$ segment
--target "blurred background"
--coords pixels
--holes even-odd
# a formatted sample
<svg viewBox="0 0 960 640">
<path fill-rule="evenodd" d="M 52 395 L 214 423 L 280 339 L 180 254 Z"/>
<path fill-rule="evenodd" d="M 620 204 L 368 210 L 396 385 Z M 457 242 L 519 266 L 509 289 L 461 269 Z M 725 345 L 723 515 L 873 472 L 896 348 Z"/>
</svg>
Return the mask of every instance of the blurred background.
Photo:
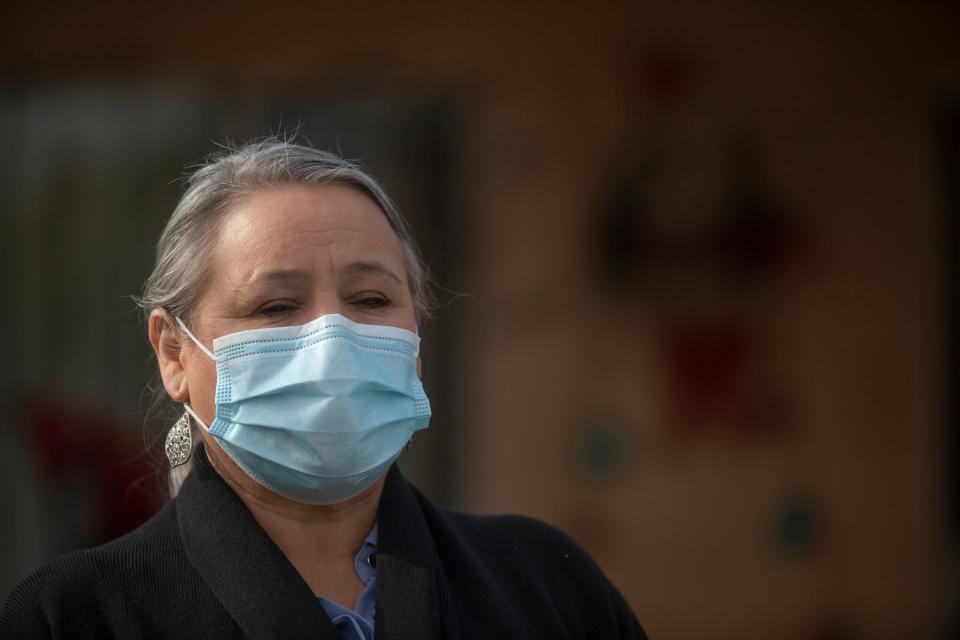
<svg viewBox="0 0 960 640">
<path fill-rule="evenodd" d="M 5 273 L 0 408 L 0 598 L 36 566 L 65 551 L 103 542 L 137 526 L 165 500 L 161 440 L 173 418 L 148 410 L 153 367 L 143 325 L 132 301 L 152 266 L 154 244 L 181 191 L 180 176 L 222 142 L 298 129 L 303 139 L 361 161 L 384 182 L 410 219 L 438 283 L 440 307 L 425 333 L 425 374 L 436 417 L 401 462 L 406 474 L 439 503 L 479 512 L 518 512 L 542 518 L 566 530 L 590 552 L 623 592 L 652 638 L 953 638 L 960 630 L 956 302 L 957 215 L 960 210 L 960 8 L 955 3 L 575 2 L 191 3 L 4 4 L 0 45 L 0 269 Z"/>
</svg>

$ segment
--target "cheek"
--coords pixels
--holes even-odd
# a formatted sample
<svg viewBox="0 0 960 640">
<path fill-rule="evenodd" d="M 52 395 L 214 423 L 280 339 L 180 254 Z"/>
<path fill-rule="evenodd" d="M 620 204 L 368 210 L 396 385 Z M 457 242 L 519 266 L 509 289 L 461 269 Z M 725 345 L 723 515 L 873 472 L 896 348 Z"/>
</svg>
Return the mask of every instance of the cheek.
<svg viewBox="0 0 960 640">
<path fill-rule="evenodd" d="M 199 354 L 203 360 L 194 359 L 190 362 L 186 372 L 191 405 L 195 412 L 209 425 L 213 422 L 215 415 L 215 405 L 214 398 L 216 386 L 216 371 L 215 364 L 206 359 L 205 355 Z"/>
<path fill-rule="evenodd" d="M 416 320 L 416 313 L 413 301 L 413 296 L 408 293 L 408 303 L 398 308 L 391 315 L 389 324 L 393 326 L 405 329 L 415 333 L 419 333 Z"/>
<path fill-rule="evenodd" d="M 394 326 L 395 326 L 405 329 L 414 333 L 419 333 L 414 312 L 412 306 L 403 310 L 403 313 L 399 314 L 395 319 Z"/>
</svg>

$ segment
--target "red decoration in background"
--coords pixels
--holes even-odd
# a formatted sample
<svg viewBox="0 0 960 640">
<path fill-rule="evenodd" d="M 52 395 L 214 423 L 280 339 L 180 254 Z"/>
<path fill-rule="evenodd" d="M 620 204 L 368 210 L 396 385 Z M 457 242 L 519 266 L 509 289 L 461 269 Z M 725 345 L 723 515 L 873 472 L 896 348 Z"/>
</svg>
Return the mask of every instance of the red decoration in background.
<svg viewBox="0 0 960 640">
<path fill-rule="evenodd" d="M 93 514 L 94 530 L 90 532 L 97 542 L 105 542 L 134 529 L 157 511 L 166 499 L 155 480 L 160 471 L 147 454 L 141 437 L 142 427 L 109 411 L 95 411 L 32 396 L 25 402 L 24 421 L 27 431 L 25 435 L 35 465 L 44 483 L 53 489 L 79 474 L 93 488 L 89 498 L 89 512 Z"/>
<path fill-rule="evenodd" d="M 799 202 L 771 180 L 759 129 L 743 110 L 724 106 L 710 90 L 709 70 L 680 51 L 669 47 L 642 50 L 635 72 L 635 116 L 593 222 L 592 271 L 611 294 L 610 303 L 620 305 L 625 295 L 641 302 L 661 326 L 656 335 L 664 369 L 670 405 L 666 423 L 675 442 L 716 432 L 752 440 L 783 431 L 794 424 L 795 406 L 786 378 L 778 373 L 775 302 L 815 254 L 815 244 Z"/>
<path fill-rule="evenodd" d="M 664 345 L 670 374 L 683 423 L 695 427 L 709 418 L 735 413 L 743 398 L 738 384 L 753 348 L 751 342 L 743 330 L 736 328 L 707 327 L 699 329 L 677 329 L 667 332 Z"/>
<path fill-rule="evenodd" d="M 671 397 L 676 426 L 682 436 L 690 436 L 713 430 L 731 431 L 740 436 L 753 436 L 778 431 L 783 425 L 783 415 L 777 412 L 777 403 L 772 388 L 757 387 L 756 365 L 764 361 L 765 351 L 760 337 L 743 326 L 706 325 L 695 327 L 675 327 L 663 331 L 661 345 L 671 390 Z"/>
</svg>

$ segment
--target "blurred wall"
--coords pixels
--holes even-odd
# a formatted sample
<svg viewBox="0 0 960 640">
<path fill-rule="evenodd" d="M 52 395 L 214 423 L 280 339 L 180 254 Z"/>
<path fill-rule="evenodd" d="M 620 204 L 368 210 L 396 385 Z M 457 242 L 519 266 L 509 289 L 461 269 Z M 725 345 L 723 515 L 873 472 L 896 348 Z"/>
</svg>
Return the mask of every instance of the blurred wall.
<svg viewBox="0 0 960 640">
<path fill-rule="evenodd" d="M 820 638 L 929 637 L 944 631 L 953 546 L 941 526 L 943 426 L 938 420 L 935 223 L 938 207 L 932 112 L 939 98 L 960 86 L 957 9 L 946 3 L 831 4 L 705 3 L 398 3 L 376 8 L 363 4 L 190 5 L 167 2 L 148 8 L 79 5 L 58 10 L 9 6 L 0 65 L 3 82 L 19 88 L 94 82 L 115 86 L 214 90 L 241 100 L 308 88 L 332 95 L 441 96 L 458 110 L 458 196 L 469 231 L 467 274 L 450 286 L 469 294 L 450 303 L 465 319 L 462 367 L 444 373 L 463 384 L 456 504 L 474 510 L 523 512 L 554 522 L 582 542 L 623 591 L 653 638 Z M 623 285 L 598 268 L 594 240 L 611 227 L 611 206 L 640 213 L 642 205 L 609 205 L 611 188 L 641 182 L 666 211 L 689 213 L 722 193 L 743 161 L 726 156 L 729 137 L 744 141 L 762 174 L 749 182 L 791 231 L 796 257 L 760 285 L 751 278 L 725 279 L 720 292 L 697 257 L 640 265 L 641 276 Z M 662 212 L 652 235 L 669 249 L 684 232 L 665 232 Z M 712 411 L 689 414 L 690 398 L 706 397 Z M 768 407 L 745 418 L 728 404 Z M 632 259 L 650 243 L 633 243 L 624 252 Z"/>
</svg>

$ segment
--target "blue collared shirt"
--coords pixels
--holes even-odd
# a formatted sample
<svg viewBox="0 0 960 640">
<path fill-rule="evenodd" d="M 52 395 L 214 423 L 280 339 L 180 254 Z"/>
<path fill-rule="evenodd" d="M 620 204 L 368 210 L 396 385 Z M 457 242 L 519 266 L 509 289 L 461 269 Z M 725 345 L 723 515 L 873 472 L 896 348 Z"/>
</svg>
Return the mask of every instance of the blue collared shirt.
<svg viewBox="0 0 960 640">
<path fill-rule="evenodd" d="M 375 524 L 355 558 L 355 570 L 365 587 L 359 596 L 354 610 L 322 597 L 317 598 L 344 640 L 373 640 L 376 597 L 376 577 L 375 554 L 377 549 L 378 531 L 378 523 Z"/>
</svg>

